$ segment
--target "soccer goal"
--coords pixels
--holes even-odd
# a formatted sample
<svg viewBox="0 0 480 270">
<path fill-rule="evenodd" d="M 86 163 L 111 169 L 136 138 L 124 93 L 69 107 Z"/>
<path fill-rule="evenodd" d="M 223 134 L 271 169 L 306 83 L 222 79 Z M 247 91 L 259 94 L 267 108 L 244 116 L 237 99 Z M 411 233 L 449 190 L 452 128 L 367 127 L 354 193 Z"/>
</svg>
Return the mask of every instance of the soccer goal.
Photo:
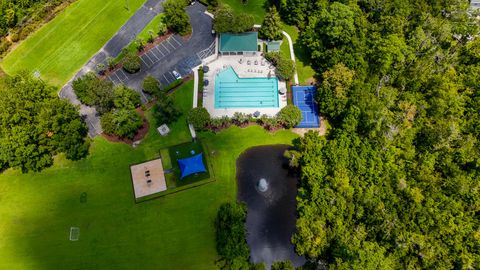
<svg viewBox="0 0 480 270">
<path fill-rule="evenodd" d="M 70 241 L 77 241 L 79 240 L 80 230 L 78 227 L 71 227 L 70 230 Z"/>
</svg>

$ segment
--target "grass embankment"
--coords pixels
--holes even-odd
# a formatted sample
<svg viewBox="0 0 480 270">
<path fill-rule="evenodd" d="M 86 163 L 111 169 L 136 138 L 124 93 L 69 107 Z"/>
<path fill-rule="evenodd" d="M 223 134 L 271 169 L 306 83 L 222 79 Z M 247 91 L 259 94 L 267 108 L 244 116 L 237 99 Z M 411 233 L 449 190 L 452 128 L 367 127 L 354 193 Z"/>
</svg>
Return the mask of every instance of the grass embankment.
<svg viewBox="0 0 480 270">
<path fill-rule="evenodd" d="M 302 46 L 297 42 L 299 34 L 298 30 L 295 26 L 291 26 L 284 24 L 282 29 L 289 34 L 292 39 L 295 54 L 296 62 L 296 68 L 298 75 L 300 84 L 310 84 L 314 77 L 315 73 L 310 63 L 310 59 L 306 50 L 307 49 Z M 281 47 L 281 54 L 290 59 L 290 53 L 288 41 L 286 37 L 284 37 Z"/>
<path fill-rule="evenodd" d="M 54 19 L 24 41 L 14 50 L 6 56 L 1 64 L 3 69 L 10 75 L 24 69 L 31 71 L 38 70 L 41 74 L 42 79 L 58 87 L 66 83 L 114 34 L 133 14 L 143 4 L 144 0 L 128 0 L 129 10 L 125 9 L 125 2 L 112 0 L 79 0 L 66 9 Z"/>
<path fill-rule="evenodd" d="M 90 155 L 84 160 L 73 162 L 58 156 L 54 166 L 40 173 L 23 174 L 10 169 L 0 175 L 0 240 L 0 269 L 209 269 L 214 269 L 216 256 L 213 222 L 220 203 L 236 200 L 235 164 L 237 158 L 244 150 L 255 145 L 284 143 L 288 144 L 297 136 L 289 131 L 282 131 L 272 134 L 257 126 L 242 129 L 233 127 L 215 135 L 206 132 L 198 135 L 210 153 L 210 161 L 217 180 L 209 184 L 138 204 L 134 203 L 129 165 L 158 157 L 160 149 L 191 140 L 184 116 L 192 106 L 193 80 L 174 91 L 175 103 L 186 113 L 177 122 L 169 125 L 172 131 L 167 137 L 159 136 L 153 125 L 147 136 L 137 148 L 118 143 L 111 143 L 98 136 L 93 142 Z M 80 227 L 80 240 L 75 242 L 69 241 L 69 230 L 71 226 Z M 152 121 L 151 112 L 146 116 Z"/>
</svg>

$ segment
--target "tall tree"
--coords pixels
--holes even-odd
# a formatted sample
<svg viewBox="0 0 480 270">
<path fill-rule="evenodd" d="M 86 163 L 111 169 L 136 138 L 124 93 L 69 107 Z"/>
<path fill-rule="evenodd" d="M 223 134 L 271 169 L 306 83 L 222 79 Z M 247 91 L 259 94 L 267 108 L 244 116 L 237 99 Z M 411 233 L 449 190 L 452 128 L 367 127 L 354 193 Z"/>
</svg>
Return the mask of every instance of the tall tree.
<svg viewBox="0 0 480 270">
<path fill-rule="evenodd" d="M 297 199 L 298 214 L 297 230 L 292 239 L 299 253 L 326 263 L 329 269 L 474 269 L 480 266 L 480 235 L 478 231 L 480 202 L 480 152 L 478 107 L 480 103 L 478 40 L 474 37 L 478 32 L 478 22 L 466 12 L 465 1 L 359 1 L 317 1 L 311 6 L 322 6 L 319 12 L 306 12 L 308 19 L 297 18 L 306 26 L 300 37 L 311 55 L 313 66 L 319 75 L 318 101 L 322 115 L 328 117 L 331 127 L 326 138 L 310 132 L 294 143 L 296 150 L 286 153 L 292 166 L 300 169 L 301 179 Z M 299 10 L 304 7 L 294 1 L 287 1 L 295 5 L 292 10 Z"/>
<path fill-rule="evenodd" d="M 43 82 L 33 78 L 25 73 L 7 78 L 5 84 L 0 87 L 0 105 L 2 109 L 0 113 L 0 169 L 19 168 L 24 172 L 31 171 L 39 171 L 53 164 L 53 156 L 59 153 L 65 153 L 67 158 L 75 160 L 84 157 L 88 154 L 89 143 L 86 137 L 87 129 L 85 124 L 81 120 L 76 108 L 65 100 L 61 100 L 53 94 L 54 90 Z"/>
<path fill-rule="evenodd" d="M 213 27 L 216 32 L 221 33 L 240 33 L 249 31 L 253 28 L 254 20 L 253 16 L 249 14 L 245 13 L 235 14 L 231 8 L 227 6 L 219 6 L 216 10 L 214 15 L 214 22 Z"/>
<path fill-rule="evenodd" d="M 192 30 L 190 22 L 190 19 L 185 9 L 188 3 L 184 0 L 168 0 L 163 3 L 165 17 L 164 17 L 167 27 L 174 32 L 178 33 L 181 35 L 185 35 L 190 34 Z"/>
<path fill-rule="evenodd" d="M 270 7 L 269 11 L 266 15 L 259 31 L 259 36 L 264 39 L 271 40 L 281 40 L 282 38 L 281 22 L 280 17 L 275 6 L 271 7 Z"/>
</svg>

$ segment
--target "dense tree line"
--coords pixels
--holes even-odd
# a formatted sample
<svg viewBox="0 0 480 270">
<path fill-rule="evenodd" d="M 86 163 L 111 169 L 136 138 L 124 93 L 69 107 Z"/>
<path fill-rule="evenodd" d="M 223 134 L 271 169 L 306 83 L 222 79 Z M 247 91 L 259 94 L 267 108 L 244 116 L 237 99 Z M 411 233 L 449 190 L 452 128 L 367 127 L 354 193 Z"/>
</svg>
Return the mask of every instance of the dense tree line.
<svg viewBox="0 0 480 270">
<path fill-rule="evenodd" d="M 261 27 L 259 31 L 259 37 L 263 39 L 270 40 L 281 40 L 283 36 L 282 35 L 282 29 L 281 20 L 279 15 L 275 7 L 275 6 L 269 8 L 269 10 L 264 19 Z"/>
<path fill-rule="evenodd" d="M 190 19 L 185 9 L 189 3 L 185 0 L 167 0 L 162 4 L 164 9 L 164 20 L 168 29 L 172 31 L 181 35 L 186 35 L 191 33 L 192 29 L 190 22 Z"/>
<path fill-rule="evenodd" d="M 467 13 L 468 1 L 382 1 L 368 0 L 356 1 L 286 0 L 279 3 L 283 18 L 301 29 L 301 40 L 308 51 L 319 78 L 318 102 L 323 115 L 328 117 L 332 126 L 326 138 L 311 132 L 295 143 L 296 150 L 288 153 L 292 166 L 298 167 L 301 173 L 300 189 L 297 197 L 299 218 L 297 222 L 297 231 L 292 239 L 298 252 L 316 261 L 320 260 L 333 269 L 476 269 L 480 267 L 480 116 L 480 41 L 478 37 L 478 23 Z"/>
<path fill-rule="evenodd" d="M 54 90 L 43 82 L 30 76 L 26 72 L 6 79 L 0 85 L 0 133 L 0 169 L 19 168 L 24 172 L 31 171 L 39 171 L 53 164 L 53 156 L 60 153 L 65 153 L 68 159 L 76 160 L 88 155 L 89 142 L 86 138 L 87 128 L 85 124 L 81 119 L 77 109 L 66 100 L 60 100 L 55 94 Z"/>
<path fill-rule="evenodd" d="M 254 24 L 254 20 L 253 16 L 247 13 L 243 13 L 236 14 L 230 7 L 225 5 L 221 5 L 216 8 L 214 13 L 213 28 L 216 32 L 221 33 L 241 33 L 253 30 L 252 29 Z"/>
<path fill-rule="evenodd" d="M 67 0 L 8 0 L 6 1 L 0 1 L 0 36 L 5 36 L 11 28 L 13 28 L 27 19 L 38 10 L 52 8 Z"/>
</svg>

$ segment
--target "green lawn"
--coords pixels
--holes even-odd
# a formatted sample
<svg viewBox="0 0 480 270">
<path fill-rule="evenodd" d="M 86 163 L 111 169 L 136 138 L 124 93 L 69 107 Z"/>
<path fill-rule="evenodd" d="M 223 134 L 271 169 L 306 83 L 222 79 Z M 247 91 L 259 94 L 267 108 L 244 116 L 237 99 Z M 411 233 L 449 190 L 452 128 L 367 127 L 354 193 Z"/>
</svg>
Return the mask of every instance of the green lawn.
<svg viewBox="0 0 480 270">
<path fill-rule="evenodd" d="M 295 26 L 291 26 L 284 24 L 282 29 L 286 32 L 291 36 L 293 43 L 296 60 L 296 68 L 298 75 L 300 84 L 306 84 L 308 80 L 314 77 L 315 73 L 310 64 L 310 59 L 307 53 L 305 48 L 300 45 L 297 41 L 299 35 L 298 30 Z M 284 36 L 281 48 L 281 53 L 285 56 L 290 58 L 290 53 L 289 48 L 288 41 Z"/>
<path fill-rule="evenodd" d="M 217 181 L 139 204 L 134 204 L 129 168 L 131 164 L 158 157 L 160 149 L 191 140 L 184 115 L 178 121 L 170 126 L 172 133 L 163 138 L 154 130 L 155 124 L 138 148 L 118 143 L 111 143 L 100 137 L 94 140 L 88 158 L 76 162 L 68 161 L 61 157 L 56 158 L 54 166 L 40 173 L 21 174 L 17 171 L 9 170 L 0 175 L 0 269 L 199 269 L 215 269 L 214 262 L 216 258 L 213 222 L 219 204 L 236 199 L 235 166 L 236 158 L 249 147 L 265 144 L 289 143 L 297 136 L 289 131 L 282 131 L 272 134 L 257 126 L 242 129 L 233 127 L 218 134 L 200 133 L 200 138 L 211 154 L 210 159 Z M 193 82 L 188 82 L 174 92 L 175 101 L 185 112 L 192 106 Z M 80 240 L 76 242 L 68 241 L 70 226 L 80 227 Z M 81 202 L 80 197 L 83 192 L 87 192 L 87 202 Z M 147 114 L 150 121 L 152 115 Z"/>
<path fill-rule="evenodd" d="M 150 33 L 148 32 L 152 31 L 155 37 L 156 35 L 157 37 L 159 27 L 158 27 L 160 23 L 163 19 L 164 15 L 162 14 L 160 14 L 155 17 L 152 20 L 137 36 L 138 38 L 142 38 L 145 41 L 147 41 L 150 36 Z"/>
<path fill-rule="evenodd" d="M 266 0 L 248 0 L 246 4 L 242 4 L 241 0 L 220 0 L 219 2 L 227 5 L 231 7 L 236 13 L 244 12 L 254 16 L 255 22 L 255 23 L 260 24 L 263 22 L 263 19 L 266 13 L 266 8 L 268 8 L 268 1 Z"/>
<path fill-rule="evenodd" d="M 79 0 L 70 6 L 55 18 L 24 41 L 13 51 L 6 56 L 1 64 L 2 68 L 9 74 L 13 74 L 23 69 L 31 71 L 39 70 L 43 79 L 52 84 L 59 87 L 66 83 L 113 35 L 142 4 L 145 0 L 128 0 L 130 10 L 125 9 L 125 1 L 115 0 Z"/>
</svg>

